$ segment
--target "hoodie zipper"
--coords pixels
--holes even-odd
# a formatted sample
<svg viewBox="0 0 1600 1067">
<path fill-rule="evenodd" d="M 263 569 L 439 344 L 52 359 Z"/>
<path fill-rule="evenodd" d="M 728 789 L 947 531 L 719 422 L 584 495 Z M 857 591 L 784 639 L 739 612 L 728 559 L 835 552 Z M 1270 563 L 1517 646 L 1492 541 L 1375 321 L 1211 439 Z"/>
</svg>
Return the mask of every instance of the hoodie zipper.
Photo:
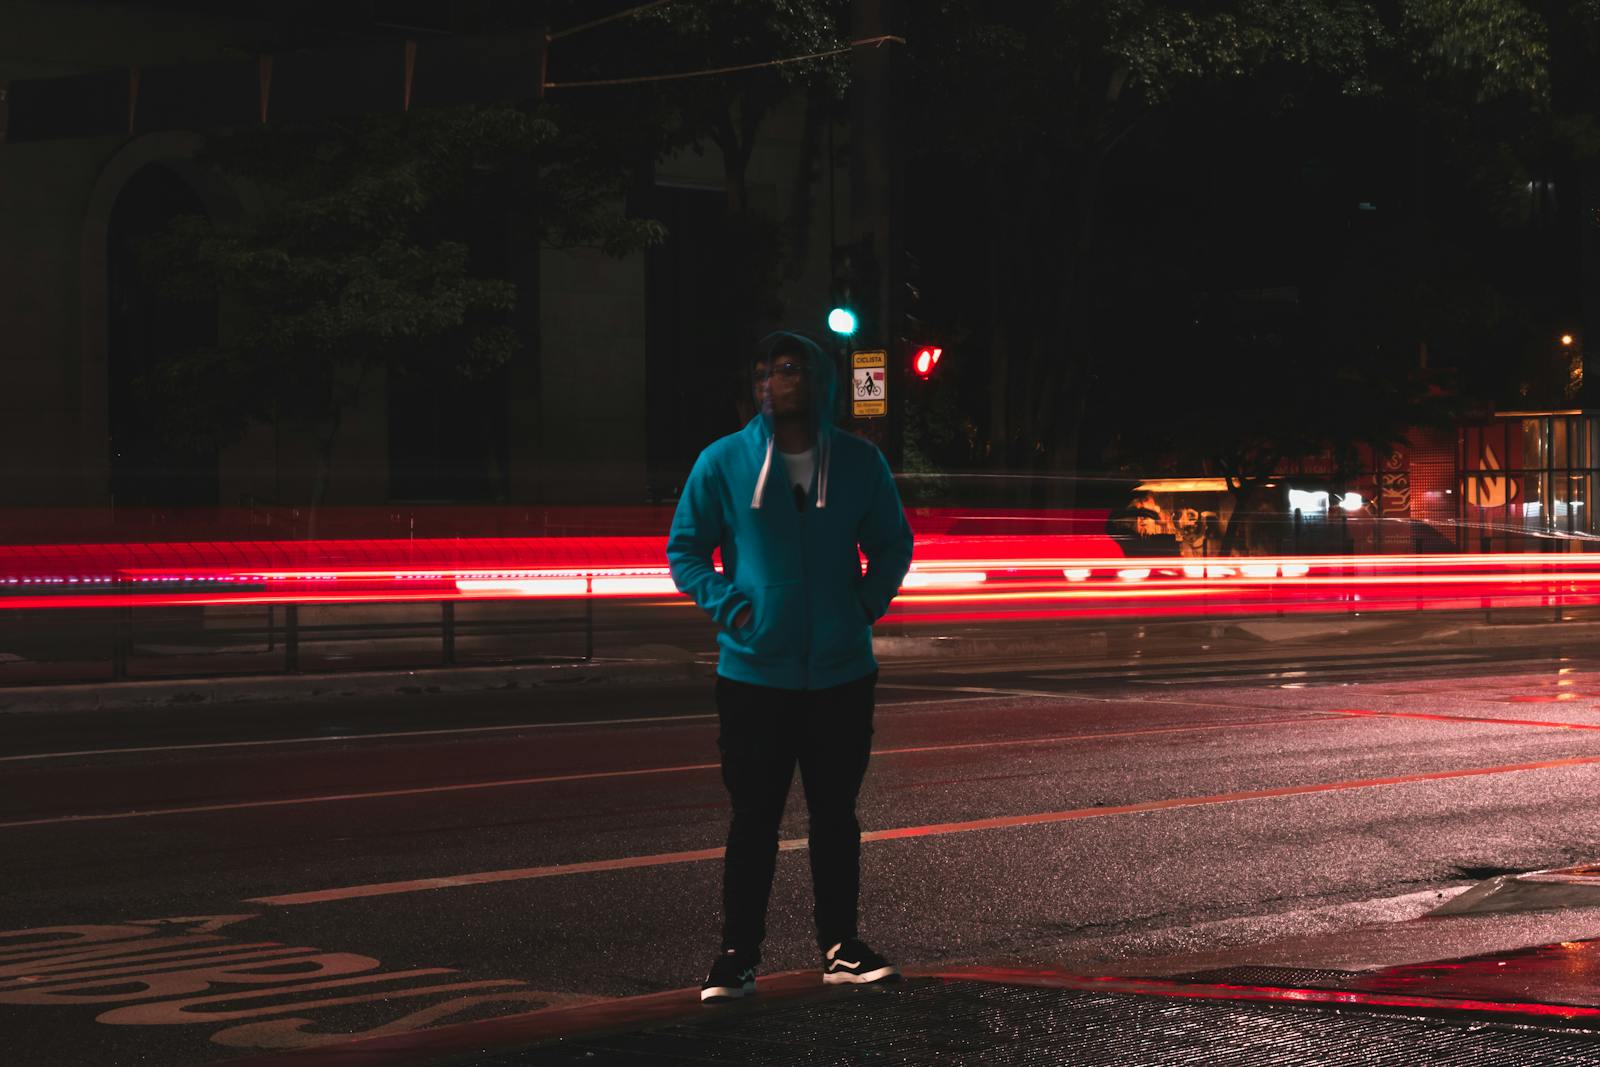
<svg viewBox="0 0 1600 1067">
<path fill-rule="evenodd" d="M 809 689 L 811 628 L 809 586 L 809 578 L 807 556 L 809 542 L 808 535 L 809 485 L 807 507 L 799 511 L 800 531 L 799 545 L 801 568 L 801 586 L 800 591 L 803 607 L 803 633 L 802 688 Z M 814 467 L 813 483 L 817 478 Z"/>
<path fill-rule="evenodd" d="M 800 594 L 803 606 L 802 619 L 804 630 L 802 641 L 802 688 L 809 688 L 810 675 L 811 617 L 811 604 L 809 594 L 809 568 L 807 560 L 808 538 L 808 506 L 799 509 Z M 776 451 L 774 434 L 768 425 L 764 459 L 757 477 L 755 490 L 750 504 L 751 510 L 764 507 L 764 491 L 771 472 L 773 456 Z M 813 468 L 812 481 L 819 508 L 824 499 L 827 470 L 827 455 L 823 434 L 819 429 L 816 440 L 816 463 Z M 809 506 L 813 495 L 809 485 L 806 499 Z M 786 476 L 783 484 L 789 484 Z"/>
</svg>

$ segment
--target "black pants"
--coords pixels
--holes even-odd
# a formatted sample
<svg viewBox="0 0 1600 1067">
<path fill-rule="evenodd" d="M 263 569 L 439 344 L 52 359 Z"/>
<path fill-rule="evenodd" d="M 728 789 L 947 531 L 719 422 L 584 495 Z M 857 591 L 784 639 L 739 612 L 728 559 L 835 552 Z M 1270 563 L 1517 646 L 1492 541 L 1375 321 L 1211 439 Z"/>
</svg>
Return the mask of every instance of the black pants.
<svg viewBox="0 0 1600 1067">
<path fill-rule="evenodd" d="M 756 952 L 764 939 L 766 915 L 775 868 L 779 828 L 795 766 L 799 766 L 809 814 L 809 843 L 818 945 L 823 950 L 857 935 L 861 830 L 855 814 L 857 798 L 870 758 L 876 672 L 859 680 L 830 689 L 798 691 L 758 686 L 718 677 L 716 685 L 722 775 L 733 806 L 724 866 L 723 905 L 723 947 Z"/>
</svg>

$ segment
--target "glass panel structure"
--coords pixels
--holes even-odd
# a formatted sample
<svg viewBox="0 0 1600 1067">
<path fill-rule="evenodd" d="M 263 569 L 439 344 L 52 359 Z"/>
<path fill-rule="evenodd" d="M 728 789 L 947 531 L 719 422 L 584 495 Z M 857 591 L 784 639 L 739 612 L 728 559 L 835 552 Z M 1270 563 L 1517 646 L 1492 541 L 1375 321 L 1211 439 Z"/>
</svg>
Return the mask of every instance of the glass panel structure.
<svg viewBox="0 0 1600 1067">
<path fill-rule="evenodd" d="M 1458 454 L 1459 546 L 1466 551 L 1564 551 L 1596 547 L 1589 539 L 1600 536 L 1600 522 L 1595 515 L 1594 498 L 1600 453 L 1600 412 L 1565 411 L 1517 413 L 1462 427 Z"/>
</svg>

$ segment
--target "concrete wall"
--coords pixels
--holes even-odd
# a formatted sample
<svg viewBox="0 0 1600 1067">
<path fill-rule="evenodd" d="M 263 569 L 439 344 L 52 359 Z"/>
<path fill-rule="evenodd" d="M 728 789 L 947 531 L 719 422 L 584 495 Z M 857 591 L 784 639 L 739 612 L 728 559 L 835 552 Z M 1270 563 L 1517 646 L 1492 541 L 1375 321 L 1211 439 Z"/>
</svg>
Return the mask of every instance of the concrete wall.
<svg viewBox="0 0 1600 1067">
<path fill-rule="evenodd" d="M 0 0 L 0 36 L 5 44 L 0 51 L 0 79 L 45 77 L 129 66 L 207 62 L 246 56 L 275 30 L 270 25 L 241 18 L 224 3 L 215 3 L 213 11 L 136 8 L 106 0 Z"/>
<path fill-rule="evenodd" d="M 147 162 L 171 162 L 182 177 L 195 173 L 188 164 L 199 141 L 192 135 L 165 133 L 136 138 L 101 137 L 0 144 L 0 506 L 53 505 L 103 509 L 109 506 L 109 463 L 106 400 L 105 225 L 123 182 Z M 144 11 L 88 0 L 0 0 L 4 45 L 0 52 L 0 81 L 76 73 L 144 63 L 200 62 L 234 56 L 264 28 L 240 20 L 199 13 Z M 197 191 L 209 208 L 225 205 L 214 184 L 202 180 Z"/>
<path fill-rule="evenodd" d="M 546 250 L 541 257 L 540 407 L 537 413 L 525 411 L 512 414 L 512 439 L 538 442 L 533 469 L 514 472 L 514 483 L 531 495 L 518 502 L 538 503 L 547 500 L 643 503 L 645 411 L 643 363 L 645 348 L 643 255 L 614 259 L 594 250 Z"/>
<path fill-rule="evenodd" d="M 85 210 L 99 171 L 117 146 L 102 139 L 0 146 L 0 494 L 8 504 L 105 505 L 108 492 L 103 367 L 86 366 L 83 329 L 82 240 Z"/>
<path fill-rule="evenodd" d="M 514 413 L 512 421 L 513 502 L 596 501 L 635 503 L 646 499 L 646 392 L 645 255 L 613 259 L 595 250 L 545 251 L 540 258 L 541 303 L 536 414 L 530 406 Z M 820 137 L 813 166 L 803 166 L 805 104 L 798 99 L 767 120 L 747 173 L 751 207 L 793 223 L 796 204 L 808 199 L 813 208 L 790 243 L 804 254 L 800 268 L 785 280 L 781 293 L 787 326 L 825 336 L 834 238 L 830 227 L 826 135 Z M 725 188 L 720 156 L 714 146 L 701 151 L 685 150 L 657 165 L 655 178 L 659 183 L 718 190 Z M 835 219 L 841 233 L 848 219 L 847 170 L 840 166 L 835 173 Z"/>
<path fill-rule="evenodd" d="M 224 449 L 219 459 L 219 504 L 225 508 L 267 504 L 304 505 L 312 501 L 321 444 L 312 429 L 285 421 L 277 426 L 257 424 L 249 428 L 236 443 Z M 389 498 L 388 419 L 387 383 L 382 373 L 374 371 L 361 384 L 356 403 L 345 411 L 334 441 L 331 469 L 323 500 L 329 506 L 368 506 L 384 504 Z"/>
</svg>

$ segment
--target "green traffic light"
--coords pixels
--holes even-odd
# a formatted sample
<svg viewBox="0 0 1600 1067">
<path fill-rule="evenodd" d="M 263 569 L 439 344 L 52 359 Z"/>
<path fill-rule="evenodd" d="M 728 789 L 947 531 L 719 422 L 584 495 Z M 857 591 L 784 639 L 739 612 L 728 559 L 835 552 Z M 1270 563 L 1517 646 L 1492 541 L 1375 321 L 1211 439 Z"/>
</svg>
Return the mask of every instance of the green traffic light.
<svg viewBox="0 0 1600 1067">
<path fill-rule="evenodd" d="M 857 330 L 857 319 L 855 314 L 847 308 L 841 307 L 835 307 L 829 313 L 827 320 L 829 327 L 834 333 L 844 336 L 852 335 Z"/>
</svg>

